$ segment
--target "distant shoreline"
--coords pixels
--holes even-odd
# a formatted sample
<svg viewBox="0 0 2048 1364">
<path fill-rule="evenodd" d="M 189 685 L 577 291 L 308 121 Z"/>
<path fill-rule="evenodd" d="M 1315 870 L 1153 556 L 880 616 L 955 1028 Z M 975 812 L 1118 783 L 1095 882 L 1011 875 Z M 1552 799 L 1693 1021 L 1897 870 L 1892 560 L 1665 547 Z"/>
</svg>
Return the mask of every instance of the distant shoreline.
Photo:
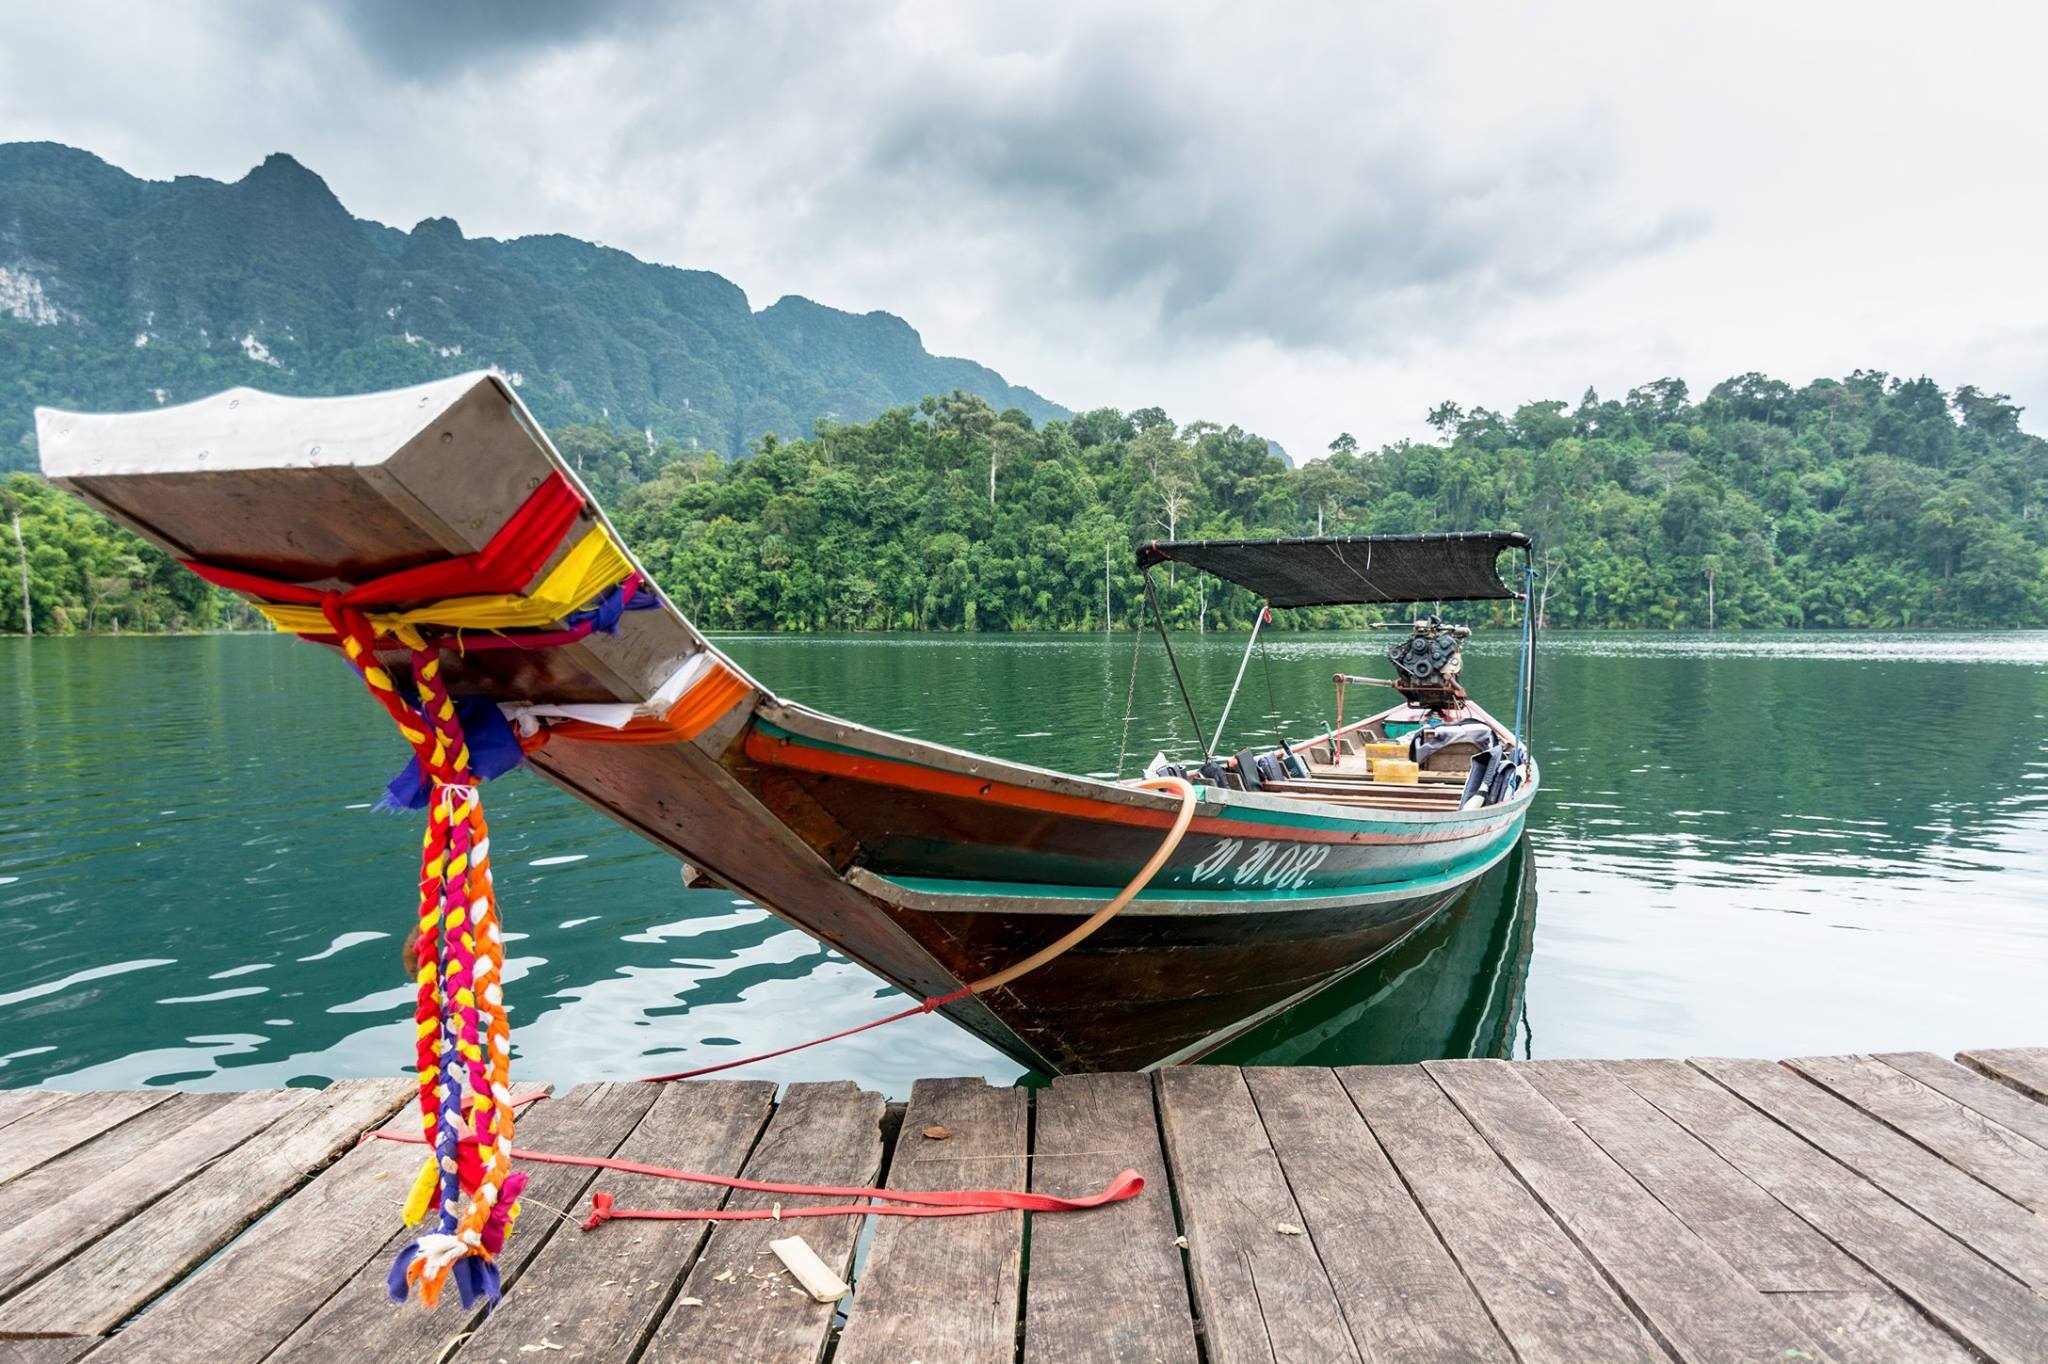
<svg viewBox="0 0 2048 1364">
<path fill-rule="evenodd" d="M 1788 627 L 1757 628 L 1732 626 L 1711 630 L 1698 627 L 1650 627 L 1629 625 L 1548 627 L 1541 632 L 1544 637 L 1636 634 L 1668 637 L 1683 636 L 1746 638 L 1769 636 L 1971 635 L 1992 632 L 2004 634 L 2048 633 L 2048 621 L 2039 624 Z M 839 630 L 699 629 L 706 638 L 874 639 L 887 638 L 975 639 L 1057 638 L 1078 640 L 1105 635 L 1126 639 L 1134 631 L 1126 624 L 1112 631 L 1086 630 L 967 631 L 963 630 Z M 84 640 L 201 638 L 206 637 L 279 637 L 281 632 L 238 628 L 162 631 L 136 630 L 24 634 L 18 631 L 0 631 L 0 639 Z M 1367 629 L 1271 630 L 1272 637 L 1295 639 L 1368 634 Z M 1246 629 L 1218 629 L 1200 632 L 1177 629 L 1171 632 L 1176 639 L 1205 637 L 1244 638 Z M 1474 626 L 1474 634 L 1513 634 L 1515 626 Z"/>
</svg>

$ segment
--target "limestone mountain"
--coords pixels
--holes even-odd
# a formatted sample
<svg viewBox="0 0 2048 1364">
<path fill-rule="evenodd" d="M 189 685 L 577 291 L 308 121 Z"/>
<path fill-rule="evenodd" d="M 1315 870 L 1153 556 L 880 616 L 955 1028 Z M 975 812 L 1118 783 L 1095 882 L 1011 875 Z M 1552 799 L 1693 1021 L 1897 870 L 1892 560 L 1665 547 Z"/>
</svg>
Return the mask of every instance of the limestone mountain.
<svg viewBox="0 0 2048 1364">
<path fill-rule="evenodd" d="M 803 437 L 822 416 L 854 422 L 956 387 L 1043 422 L 1066 410 L 973 361 L 930 355 L 909 323 L 887 313 L 852 314 L 792 295 L 757 313 L 740 288 L 717 274 L 656 264 L 560 234 L 501 240 L 466 238 L 452 219 L 431 217 L 407 232 L 352 216 L 320 177 L 287 155 L 275 154 L 233 184 L 189 176 L 165 182 L 141 180 L 86 152 L 53 143 L 0 143 L 0 470 L 31 467 L 32 408 L 39 404 L 115 409 L 184 401 L 239 383 L 287 393 L 322 394 L 388 388 L 488 366 L 505 372 L 546 424 L 594 420 L 732 454 L 767 432 Z"/>
</svg>

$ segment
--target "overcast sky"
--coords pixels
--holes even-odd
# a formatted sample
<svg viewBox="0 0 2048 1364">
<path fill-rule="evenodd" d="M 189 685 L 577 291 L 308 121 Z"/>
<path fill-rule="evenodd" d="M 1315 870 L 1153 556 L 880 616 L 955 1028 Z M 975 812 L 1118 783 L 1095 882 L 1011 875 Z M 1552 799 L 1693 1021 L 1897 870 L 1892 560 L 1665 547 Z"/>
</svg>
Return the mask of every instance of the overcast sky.
<svg viewBox="0 0 2048 1364">
<path fill-rule="evenodd" d="M 472 236 L 564 232 L 734 279 L 760 308 L 786 293 L 907 317 L 933 351 L 971 356 L 1071 407 L 1161 405 L 1178 418 L 1236 422 L 1312 455 L 1343 429 L 1370 443 L 1421 432 L 1425 410 L 1445 398 L 1503 408 L 1679 375 L 1696 389 L 1753 368 L 1796 382 L 1866 366 L 2011 392 L 2048 430 L 2048 235 L 2043 229 L 2048 103 L 2041 74 L 2048 10 L 2038 5 L 1487 4 L 857 3 L 744 7 L 654 0 L 65 4 L 11 5 L 0 53 L 0 140 L 47 137 L 87 148 L 140 175 L 238 178 L 271 150 L 286 150 L 323 175 L 353 212 L 397 225 L 448 214 Z"/>
</svg>

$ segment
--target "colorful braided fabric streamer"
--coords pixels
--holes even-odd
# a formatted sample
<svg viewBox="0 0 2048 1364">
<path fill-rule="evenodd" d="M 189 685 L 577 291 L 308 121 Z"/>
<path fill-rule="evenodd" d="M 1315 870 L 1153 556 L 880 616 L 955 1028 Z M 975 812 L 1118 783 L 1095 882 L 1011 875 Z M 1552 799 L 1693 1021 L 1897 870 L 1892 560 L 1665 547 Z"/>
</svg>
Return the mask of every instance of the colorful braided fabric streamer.
<svg viewBox="0 0 2048 1364">
<path fill-rule="evenodd" d="M 502 990 L 503 944 L 488 859 L 489 839 L 468 746 L 436 649 L 411 650 L 418 705 L 407 700 L 374 655 L 375 628 L 363 612 L 331 592 L 319 609 L 371 692 L 393 718 L 431 784 L 419 882 L 416 1023 L 416 1058 L 422 1131 L 433 1149 L 406 1203 L 407 1222 L 416 1224 L 435 1214 L 435 1225 L 401 1250 L 387 1278 L 391 1295 L 402 1302 L 414 1289 L 431 1309 L 452 1277 L 464 1307 L 499 1299 L 497 1258 L 514 1218 L 526 1178 L 510 1169 L 514 1122 L 510 1083 L 509 1029 Z"/>
<path fill-rule="evenodd" d="M 584 531 L 538 583 L 526 588 L 568 539 L 585 502 L 558 472 L 543 481 L 483 549 L 329 592 L 218 565 L 187 563 L 202 579 L 246 595 L 278 629 L 338 645 L 411 747 L 415 762 L 392 785 L 389 802 L 427 809 L 417 908 L 415 1051 L 422 1139 L 431 1149 L 405 1203 L 405 1220 L 423 1230 L 397 1255 L 386 1280 L 391 1297 L 403 1302 L 415 1291 L 430 1310 L 452 1279 L 464 1308 L 498 1301 L 501 1288 L 497 1259 L 516 1218 L 527 1176 L 511 1169 L 514 1115 L 510 1084 L 510 1039 L 502 983 L 504 951 L 489 863 L 489 837 L 477 783 L 519 762 L 523 746 L 492 702 L 473 697 L 457 704 L 442 675 L 442 647 L 552 647 L 616 628 L 623 613 L 661 604 L 601 522 Z M 375 654 L 378 636 L 391 636 L 409 649 L 416 698 L 403 692 Z M 651 722 L 628 741 L 674 741 L 672 725 Z M 693 726 L 696 702 L 687 695 L 676 707 Z M 465 642 L 460 632 L 531 631 L 537 634 L 489 634 Z M 730 676 L 719 695 L 743 682 Z"/>
<path fill-rule="evenodd" d="M 489 837 L 477 784 L 521 761 L 522 745 L 493 702 L 480 698 L 453 699 L 442 675 L 441 648 L 546 648 L 617 630 L 622 613 L 661 605 L 601 521 L 580 534 L 539 582 L 527 587 L 566 542 L 585 507 L 581 494 L 558 472 L 543 480 L 484 548 L 329 592 L 215 564 L 186 563 L 202 579 L 244 594 L 279 630 L 338 645 L 410 745 L 415 761 L 392 783 L 388 803 L 427 809 L 417 908 L 415 1051 L 422 1141 L 431 1148 L 405 1204 L 405 1220 L 423 1231 L 397 1255 L 386 1280 L 391 1297 L 404 1302 L 416 1289 L 424 1306 L 433 1309 L 451 1279 L 465 1308 L 498 1301 L 501 1286 L 496 1260 L 516 1218 L 527 1176 L 511 1169 L 514 1114 L 509 1082 L 510 1042 L 502 982 L 504 951 L 489 863 Z M 409 649 L 416 698 L 402 691 L 375 653 L 378 636 L 391 636 Z"/>
</svg>

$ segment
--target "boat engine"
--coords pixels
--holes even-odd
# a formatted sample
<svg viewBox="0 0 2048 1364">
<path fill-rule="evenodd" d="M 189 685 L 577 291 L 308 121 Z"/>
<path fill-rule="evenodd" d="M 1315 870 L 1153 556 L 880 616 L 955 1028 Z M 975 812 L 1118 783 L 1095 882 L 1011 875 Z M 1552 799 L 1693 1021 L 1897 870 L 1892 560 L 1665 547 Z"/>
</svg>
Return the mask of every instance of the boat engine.
<svg viewBox="0 0 2048 1364">
<path fill-rule="evenodd" d="M 1462 665 L 1462 645 L 1471 627 L 1446 623 L 1434 614 L 1412 622 L 1411 633 L 1388 650 L 1388 656 L 1398 675 L 1393 685 L 1412 706 L 1436 711 L 1464 704 L 1466 697 L 1458 681 Z"/>
</svg>

